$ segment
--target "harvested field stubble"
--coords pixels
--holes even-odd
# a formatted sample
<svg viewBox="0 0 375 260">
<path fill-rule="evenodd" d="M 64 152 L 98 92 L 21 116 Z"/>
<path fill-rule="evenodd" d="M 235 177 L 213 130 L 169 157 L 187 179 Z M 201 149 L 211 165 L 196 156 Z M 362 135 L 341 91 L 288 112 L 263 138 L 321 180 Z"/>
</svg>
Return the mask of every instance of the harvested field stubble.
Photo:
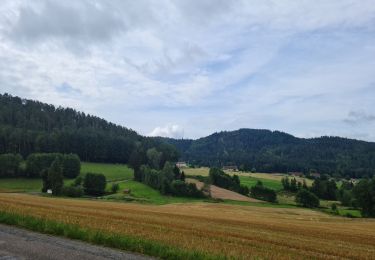
<svg viewBox="0 0 375 260">
<path fill-rule="evenodd" d="M 366 219 L 349 219 L 326 215 L 319 212 L 302 209 L 288 209 L 203 203 L 185 204 L 172 204 L 160 206 L 64 199 L 49 198 L 20 194 L 0 194 L 0 211 L 20 214 L 76 225 L 89 230 L 101 230 L 108 233 L 130 235 L 135 237 L 189 250 L 199 251 L 211 254 L 237 258 L 298 259 L 312 258 L 317 259 L 335 258 L 346 259 L 372 259 L 375 254 L 375 221 Z"/>
</svg>

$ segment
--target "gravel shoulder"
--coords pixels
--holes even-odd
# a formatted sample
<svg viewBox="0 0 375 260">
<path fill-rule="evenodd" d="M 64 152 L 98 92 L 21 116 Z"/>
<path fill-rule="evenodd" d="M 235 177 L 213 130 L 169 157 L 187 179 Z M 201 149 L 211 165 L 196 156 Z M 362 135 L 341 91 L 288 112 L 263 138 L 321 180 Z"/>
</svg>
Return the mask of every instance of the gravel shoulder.
<svg viewBox="0 0 375 260">
<path fill-rule="evenodd" d="M 15 259 L 35 259 L 68 260 L 72 259 L 89 260 L 116 259 L 143 260 L 152 258 L 145 256 L 136 254 L 93 245 L 78 241 L 41 234 L 14 227 L 0 224 L 0 259 Z"/>
</svg>

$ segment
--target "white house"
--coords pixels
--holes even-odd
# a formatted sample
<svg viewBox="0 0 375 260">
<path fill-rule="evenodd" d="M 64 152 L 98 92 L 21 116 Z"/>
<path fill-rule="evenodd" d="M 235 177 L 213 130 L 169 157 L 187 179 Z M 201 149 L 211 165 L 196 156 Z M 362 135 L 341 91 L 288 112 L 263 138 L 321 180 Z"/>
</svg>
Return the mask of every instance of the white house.
<svg viewBox="0 0 375 260">
<path fill-rule="evenodd" d="M 187 163 L 185 162 L 177 162 L 176 165 L 178 168 L 184 168 L 188 167 Z"/>
</svg>

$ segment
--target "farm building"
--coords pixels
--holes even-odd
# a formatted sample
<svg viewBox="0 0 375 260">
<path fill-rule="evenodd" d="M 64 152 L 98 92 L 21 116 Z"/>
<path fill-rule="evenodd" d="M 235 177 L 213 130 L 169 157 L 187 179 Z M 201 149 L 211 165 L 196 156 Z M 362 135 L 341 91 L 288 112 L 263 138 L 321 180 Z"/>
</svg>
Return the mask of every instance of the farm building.
<svg viewBox="0 0 375 260">
<path fill-rule="evenodd" d="M 320 178 L 321 177 L 320 173 L 310 173 L 310 176 L 316 178 Z"/>
<path fill-rule="evenodd" d="M 290 172 L 287 174 L 297 177 L 302 177 L 305 175 L 301 172 Z"/>
<path fill-rule="evenodd" d="M 232 166 L 223 166 L 223 170 L 226 171 L 238 171 L 238 167 L 234 165 Z"/>
<path fill-rule="evenodd" d="M 178 168 L 184 168 L 188 167 L 187 163 L 185 162 L 177 162 L 176 165 Z"/>
</svg>

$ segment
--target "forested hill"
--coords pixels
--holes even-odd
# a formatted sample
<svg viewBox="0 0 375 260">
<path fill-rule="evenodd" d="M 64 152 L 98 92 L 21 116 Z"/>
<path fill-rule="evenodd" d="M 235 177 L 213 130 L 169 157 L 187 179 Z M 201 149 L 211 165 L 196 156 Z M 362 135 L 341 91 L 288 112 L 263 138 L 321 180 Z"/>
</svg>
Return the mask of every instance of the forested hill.
<svg viewBox="0 0 375 260">
<path fill-rule="evenodd" d="M 241 129 L 236 131 L 216 133 L 206 137 L 195 140 L 180 140 L 165 138 L 158 139 L 171 144 L 175 145 L 182 155 L 180 159 L 188 161 L 195 164 L 207 166 L 221 166 L 230 164 L 234 164 L 247 170 L 255 169 L 262 172 L 279 172 L 302 171 L 307 172 L 311 170 L 332 175 L 336 174 L 353 177 L 357 176 L 374 175 L 375 171 L 375 143 L 361 141 L 337 137 L 324 137 L 308 139 L 298 138 L 288 134 L 276 131 L 247 129 Z"/>
<path fill-rule="evenodd" d="M 0 95 L 0 153 L 18 153 L 25 157 L 31 153 L 38 152 L 50 152 L 75 153 L 79 155 L 81 160 L 97 162 L 106 162 L 127 163 L 134 149 L 146 151 L 151 148 L 156 148 L 158 151 L 163 153 L 164 159 L 177 160 L 177 153 L 173 146 L 161 142 L 154 139 L 141 136 L 134 131 L 121 126 L 110 123 L 103 119 L 80 112 L 70 108 L 57 107 L 36 101 L 23 99 L 6 94 Z"/>
</svg>

